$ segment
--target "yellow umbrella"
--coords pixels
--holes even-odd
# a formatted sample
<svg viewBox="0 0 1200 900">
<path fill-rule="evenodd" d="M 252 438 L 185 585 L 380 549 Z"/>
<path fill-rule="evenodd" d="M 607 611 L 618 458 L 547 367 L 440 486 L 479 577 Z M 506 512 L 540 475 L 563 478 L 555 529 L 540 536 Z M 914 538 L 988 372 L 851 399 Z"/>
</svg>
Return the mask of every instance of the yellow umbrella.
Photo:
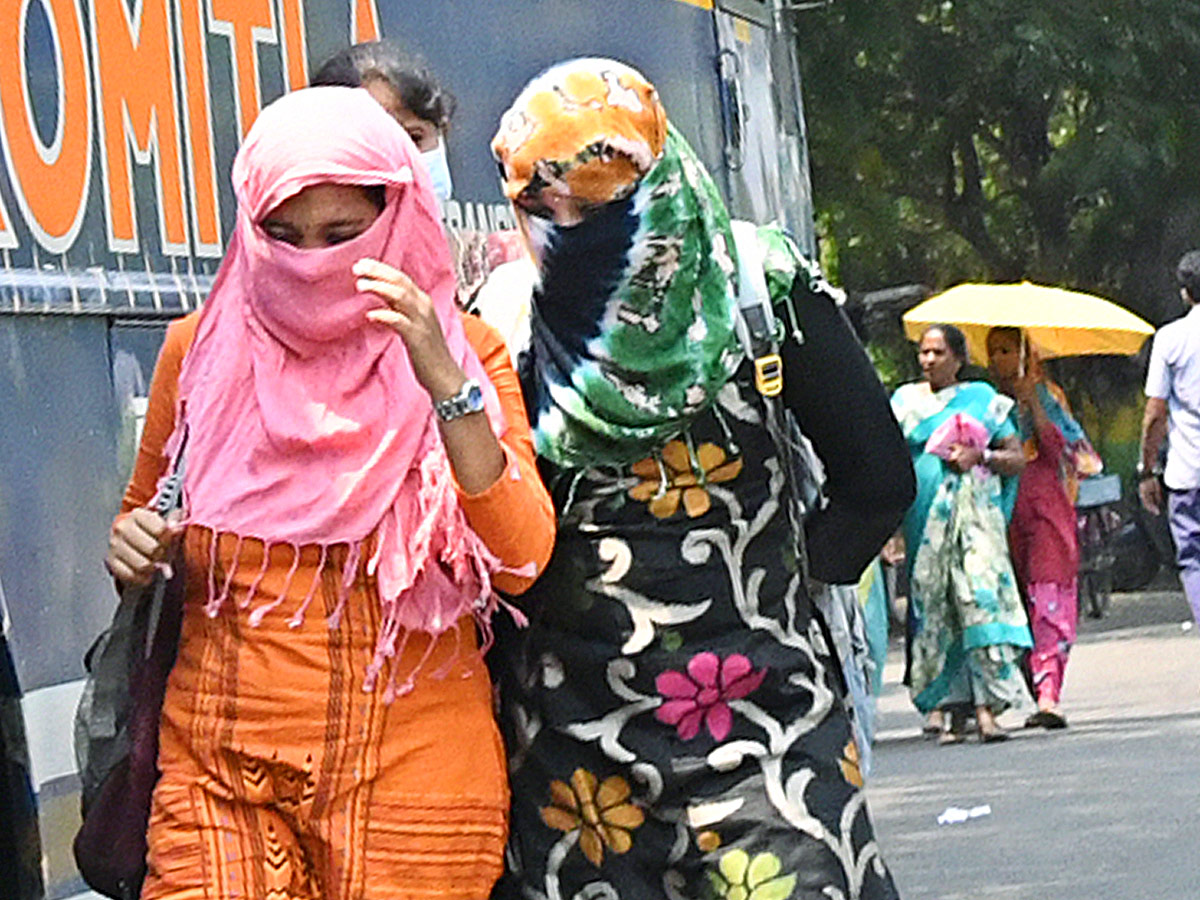
<svg viewBox="0 0 1200 900">
<path fill-rule="evenodd" d="M 1112 302 L 1093 295 L 1025 282 L 1010 284 L 986 284 L 964 283 L 928 299 L 905 313 L 902 318 L 907 336 L 915 342 L 929 325 L 944 323 L 957 325 L 966 335 L 970 354 L 975 361 L 983 364 L 987 362 L 986 337 L 992 327 L 1018 327 L 1025 330 L 1043 358 L 1098 354 L 1132 355 L 1138 352 L 1147 337 L 1153 334 L 1154 327 L 1136 315 Z"/>
</svg>

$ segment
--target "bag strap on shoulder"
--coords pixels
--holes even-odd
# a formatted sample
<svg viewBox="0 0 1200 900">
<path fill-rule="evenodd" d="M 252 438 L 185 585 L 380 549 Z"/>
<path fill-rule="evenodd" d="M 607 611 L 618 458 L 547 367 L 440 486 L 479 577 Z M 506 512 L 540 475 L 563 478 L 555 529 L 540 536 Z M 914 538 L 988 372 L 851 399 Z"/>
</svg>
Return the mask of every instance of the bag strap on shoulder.
<svg viewBox="0 0 1200 900">
<path fill-rule="evenodd" d="M 172 512 L 182 507 L 185 470 L 187 435 L 185 430 L 177 450 L 172 471 L 163 482 L 153 503 L 154 510 L 161 516 L 165 518 Z M 160 571 L 155 577 L 152 595 L 150 601 L 146 631 L 144 638 L 143 657 L 149 658 L 153 649 L 154 637 L 157 632 L 162 610 L 167 582 L 167 578 Z"/>
<path fill-rule="evenodd" d="M 737 331 L 744 350 L 754 364 L 756 389 L 765 397 L 776 397 L 782 392 L 784 375 L 782 361 L 779 354 L 776 323 L 770 295 L 763 266 L 763 252 L 757 236 L 757 225 L 743 220 L 732 220 L 731 225 L 738 262 L 738 308 Z"/>
</svg>

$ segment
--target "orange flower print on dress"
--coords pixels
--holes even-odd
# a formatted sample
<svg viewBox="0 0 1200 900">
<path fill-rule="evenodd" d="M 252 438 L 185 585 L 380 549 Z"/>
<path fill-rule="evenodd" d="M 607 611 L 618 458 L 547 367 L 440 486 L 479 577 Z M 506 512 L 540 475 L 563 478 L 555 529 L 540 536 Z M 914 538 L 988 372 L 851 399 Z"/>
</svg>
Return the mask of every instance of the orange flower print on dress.
<svg viewBox="0 0 1200 900">
<path fill-rule="evenodd" d="M 599 783 L 595 775 L 581 767 L 572 774 L 569 784 L 556 780 L 550 784 L 551 804 L 541 809 L 542 819 L 548 826 L 568 833 L 578 830 L 580 847 L 588 860 L 596 867 L 602 866 L 604 847 L 620 855 L 631 849 L 633 841 L 632 832 L 644 823 L 644 812 L 629 801 L 631 790 L 627 782 L 619 776 L 612 776 Z"/>
<path fill-rule="evenodd" d="M 639 502 L 646 502 L 651 513 L 657 518 L 664 519 L 674 516 L 682 503 L 688 518 L 696 518 L 707 512 L 712 505 L 706 485 L 731 481 L 742 471 L 743 463 L 740 458 L 728 459 L 725 450 L 713 443 L 703 443 L 697 449 L 694 464 L 686 444 L 678 439 L 668 443 L 661 452 L 661 468 L 658 459 L 648 457 L 635 463 L 630 470 L 643 480 L 629 491 L 629 496 Z"/>
<path fill-rule="evenodd" d="M 843 751 L 843 756 L 840 762 L 842 773 L 846 781 L 855 786 L 861 788 L 865 785 L 861 771 L 860 762 L 860 754 L 855 740 L 850 740 Z"/>
</svg>

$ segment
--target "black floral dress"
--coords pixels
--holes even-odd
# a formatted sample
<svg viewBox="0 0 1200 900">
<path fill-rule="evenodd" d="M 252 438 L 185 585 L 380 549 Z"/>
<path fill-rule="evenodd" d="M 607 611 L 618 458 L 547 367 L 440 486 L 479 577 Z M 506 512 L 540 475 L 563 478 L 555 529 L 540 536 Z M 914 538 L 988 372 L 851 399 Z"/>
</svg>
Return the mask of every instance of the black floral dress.
<svg viewBox="0 0 1200 900">
<path fill-rule="evenodd" d="M 885 900 L 899 896 L 879 852 L 869 819 L 839 664 L 807 592 L 797 520 L 783 461 L 765 427 L 763 404 L 744 370 L 683 436 L 634 466 L 546 471 L 560 514 L 559 542 L 548 570 L 520 602 L 532 625 L 500 634 L 489 659 L 499 688 L 502 727 L 508 747 L 513 800 L 508 868 L 494 896 L 512 898 L 637 900 L 699 898 L 738 900 Z"/>
</svg>

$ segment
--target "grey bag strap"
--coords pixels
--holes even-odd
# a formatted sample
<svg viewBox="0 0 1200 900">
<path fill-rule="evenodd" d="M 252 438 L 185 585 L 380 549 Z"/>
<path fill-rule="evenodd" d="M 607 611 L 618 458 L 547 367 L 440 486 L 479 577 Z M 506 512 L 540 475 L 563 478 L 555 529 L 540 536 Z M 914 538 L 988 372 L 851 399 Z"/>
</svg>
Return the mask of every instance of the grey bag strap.
<svg viewBox="0 0 1200 900">
<path fill-rule="evenodd" d="M 165 519 L 172 512 L 181 508 L 185 467 L 186 434 L 178 452 L 174 470 L 164 482 L 154 503 L 154 510 Z M 150 656 L 161 615 L 164 596 L 168 578 L 159 570 L 154 580 L 143 650 L 144 659 Z"/>
<path fill-rule="evenodd" d="M 783 368 L 778 346 L 778 335 L 772 303 L 763 266 L 763 251 L 758 239 L 757 227 L 752 223 L 741 220 L 732 220 L 731 228 L 737 255 L 738 313 L 736 321 L 736 330 L 744 351 L 753 364 L 756 388 L 764 398 L 776 398 L 783 389 Z"/>
<path fill-rule="evenodd" d="M 774 313 L 763 267 L 763 254 L 758 239 L 756 226 L 751 222 L 733 219 L 731 226 L 738 262 L 738 316 L 736 327 L 739 339 L 747 356 L 754 359 L 776 351 L 776 327 Z"/>
<path fill-rule="evenodd" d="M 129 687 L 136 651 L 148 657 L 161 614 L 167 580 L 161 572 L 156 572 L 150 588 L 134 585 L 125 587 L 110 627 L 96 650 L 90 674 L 94 686 L 88 728 L 89 735 L 95 738 L 111 738 L 116 735 L 121 717 L 128 705 Z M 181 443 L 172 472 L 163 482 L 150 508 L 165 518 L 182 504 L 185 447 Z M 138 621 L 144 615 L 145 631 L 138 628 Z M 142 647 L 135 647 L 134 643 L 140 636 Z"/>
</svg>

